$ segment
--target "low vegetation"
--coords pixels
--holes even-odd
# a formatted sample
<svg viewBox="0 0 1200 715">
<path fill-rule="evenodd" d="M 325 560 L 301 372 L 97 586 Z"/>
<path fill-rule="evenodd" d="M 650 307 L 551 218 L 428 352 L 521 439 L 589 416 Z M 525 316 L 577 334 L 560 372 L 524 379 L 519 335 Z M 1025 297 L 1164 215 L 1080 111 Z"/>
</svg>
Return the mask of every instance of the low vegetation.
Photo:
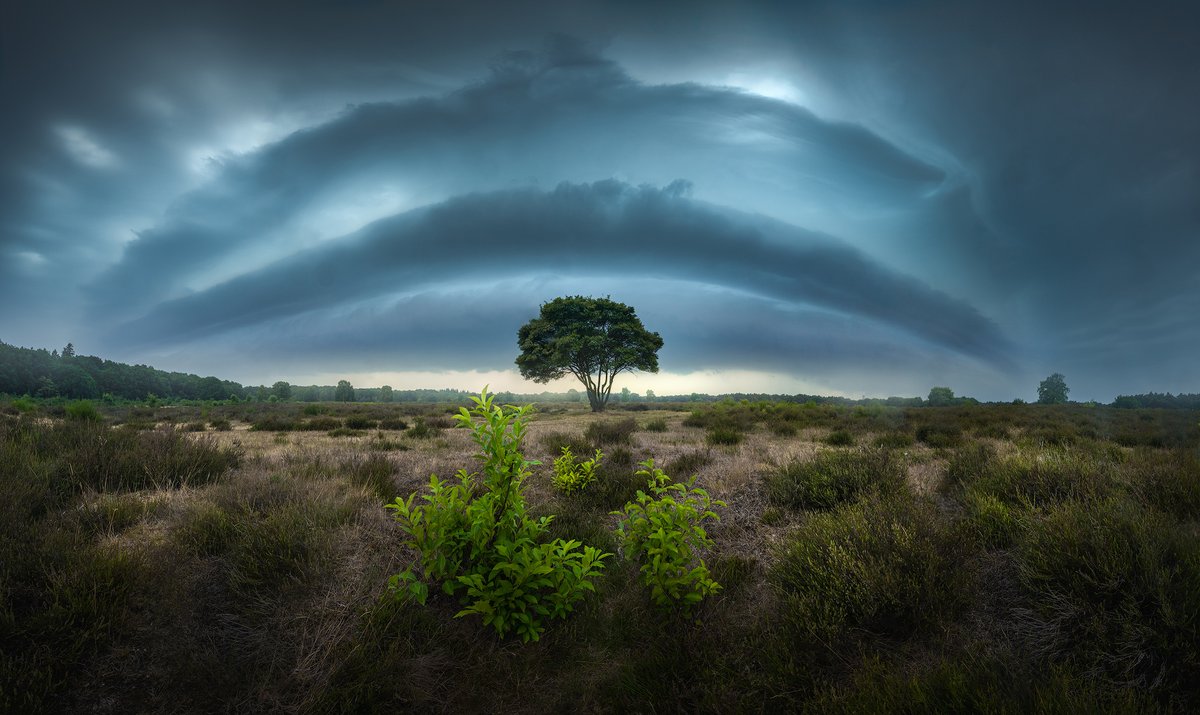
<svg viewBox="0 0 1200 715">
<path fill-rule="evenodd" d="M 515 711 L 896 712 L 1196 712 L 1200 702 L 1200 411 L 1054 404 L 905 406 L 742 401 L 596 417 L 584 403 L 539 412 L 485 396 L 468 411 L 448 404 L 246 402 L 190 405 L 84 403 L 20 398 L 0 402 L 0 711 L 213 712 Z"/>
</svg>

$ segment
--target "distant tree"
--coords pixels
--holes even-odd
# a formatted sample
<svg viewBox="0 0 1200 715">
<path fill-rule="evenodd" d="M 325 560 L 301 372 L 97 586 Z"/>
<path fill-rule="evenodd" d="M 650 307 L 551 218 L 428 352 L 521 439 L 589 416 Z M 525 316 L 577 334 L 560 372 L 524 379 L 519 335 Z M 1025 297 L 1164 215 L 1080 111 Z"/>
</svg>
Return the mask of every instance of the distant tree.
<svg viewBox="0 0 1200 715">
<path fill-rule="evenodd" d="M 255 397 L 256 401 L 261 402 L 266 402 L 269 396 L 268 388 L 261 385 L 256 388 Z"/>
<path fill-rule="evenodd" d="M 350 382 L 346 380 L 339 380 L 336 387 L 334 395 L 334 401 L 351 402 L 355 401 L 355 395 L 354 390 Z"/>
<path fill-rule="evenodd" d="M 1040 383 L 1038 389 L 1038 402 L 1042 404 L 1062 404 L 1067 402 L 1067 398 L 1069 391 L 1065 381 L 1065 377 L 1059 373 L 1054 373 Z"/>
<path fill-rule="evenodd" d="M 637 370 L 658 372 L 657 353 L 664 343 L 658 333 L 648 331 L 630 306 L 604 298 L 572 296 L 558 298 L 541 306 L 540 315 L 520 328 L 518 337 L 521 353 L 515 361 L 523 377 L 543 384 L 571 373 L 584 384 L 591 409 L 596 413 L 604 410 L 617 374 Z"/>
<path fill-rule="evenodd" d="M 380 388 L 379 397 L 379 401 L 382 402 L 389 403 L 394 400 L 393 389 L 390 385 L 384 385 Z"/>
<path fill-rule="evenodd" d="M 43 377 L 38 380 L 35 396 L 44 398 L 49 397 L 56 397 L 59 393 L 58 387 L 50 377 Z"/>
<path fill-rule="evenodd" d="M 291 385 L 285 381 L 278 381 L 271 387 L 271 393 L 280 401 L 286 401 L 291 399 L 292 393 Z"/>
<path fill-rule="evenodd" d="M 633 401 L 633 394 L 628 387 L 623 387 L 620 394 L 620 402 L 625 403 Z"/>
<path fill-rule="evenodd" d="M 651 389 L 647 389 L 645 396 L 647 401 L 652 401 L 656 398 L 655 392 Z"/>
<path fill-rule="evenodd" d="M 927 400 L 928 404 L 933 406 L 948 405 L 953 403 L 955 399 L 954 391 L 947 387 L 933 387 L 930 391 Z"/>
<path fill-rule="evenodd" d="M 62 358 L 71 358 L 75 357 L 75 350 L 72 343 L 68 342 L 66 346 L 63 349 L 61 355 Z"/>
</svg>

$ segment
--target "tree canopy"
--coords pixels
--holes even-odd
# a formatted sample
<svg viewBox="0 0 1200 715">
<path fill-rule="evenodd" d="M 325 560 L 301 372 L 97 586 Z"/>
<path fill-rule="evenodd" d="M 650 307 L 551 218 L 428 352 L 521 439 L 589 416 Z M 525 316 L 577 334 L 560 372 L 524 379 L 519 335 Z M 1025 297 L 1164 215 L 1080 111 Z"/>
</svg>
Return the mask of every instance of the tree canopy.
<svg viewBox="0 0 1200 715">
<path fill-rule="evenodd" d="M 606 298 L 570 296 L 557 298 L 541 306 L 540 315 L 519 328 L 518 338 L 521 354 L 515 359 L 522 376 L 540 383 L 545 383 L 571 373 L 584 384 L 592 411 L 604 411 L 616 375 L 634 371 L 658 372 L 657 352 L 664 345 L 661 336 L 646 329 L 632 307 Z"/>
<path fill-rule="evenodd" d="M 1044 404 L 1062 404 L 1067 402 L 1067 398 L 1069 391 L 1065 381 L 1065 377 L 1059 373 L 1054 373 L 1040 383 L 1038 389 L 1038 402 Z"/>
</svg>

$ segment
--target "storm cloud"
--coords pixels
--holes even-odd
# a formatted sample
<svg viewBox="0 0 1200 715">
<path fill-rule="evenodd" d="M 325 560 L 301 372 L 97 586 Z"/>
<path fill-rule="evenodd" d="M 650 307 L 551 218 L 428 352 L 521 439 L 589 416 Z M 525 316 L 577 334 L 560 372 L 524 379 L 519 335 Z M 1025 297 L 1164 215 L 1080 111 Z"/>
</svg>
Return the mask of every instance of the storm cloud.
<svg viewBox="0 0 1200 715">
<path fill-rule="evenodd" d="M 983 398 L 1029 397 L 1041 376 L 1065 372 L 1075 397 L 1107 400 L 1119 392 L 1200 390 L 1194 356 L 1200 353 L 1200 102 L 1200 18 L 1189 4 L 1090 3 L 1086 13 L 1055 3 L 621 3 L 422 5 L 373 2 L 153 3 L 137 1 L 97 4 L 20 4 L 0 23 L 0 86 L 7 100 L 0 128 L 0 340 L 50 348 L 72 339 L 84 352 L 254 382 L 358 370 L 511 370 L 517 328 L 545 301 L 566 293 L 606 295 L 631 303 L 666 340 L 661 363 L 666 374 L 755 371 L 845 394 L 921 393 L 942 382 Z"/>
</svg>

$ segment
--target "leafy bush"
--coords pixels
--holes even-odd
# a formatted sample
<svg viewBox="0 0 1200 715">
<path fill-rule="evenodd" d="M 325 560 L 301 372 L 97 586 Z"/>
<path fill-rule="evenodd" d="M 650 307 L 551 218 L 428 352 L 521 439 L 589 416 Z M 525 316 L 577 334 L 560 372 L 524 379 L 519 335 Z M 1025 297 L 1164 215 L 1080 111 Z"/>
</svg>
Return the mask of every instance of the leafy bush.
<svg viewBox="0 0 1200 715">
<path fill-rule="evenodd" d="M 298 430 L 302 428 L 303 423 L 295 420 L 287 419 L 271 415 L 265 417 L 252 423 L 251 430 L 256 431 L 274 431 L 278 432 Z"/>
<path fill-rule="evenodd" d="M 637 424 L 635 418 L 630 417 L 618 420 L 598 420 L 589 424 L 585 431 L 585 437 L 593 444 L 598 446 L 619 445 L 625 445 L 630 444 L 632 435 L 637 429 Z"/>
<path fill-rule="evenodd" d="M 602 460 L 603 454 L 601 450 L 597 449 L 593 458 L 583 461 L 577 462 L 575 456 L 568 447 L 563 447 L 561 456 L 554 461 L 552 481 L 555 487 L 566 494 L 570 494 L 583 489 L 596 479 L 596 469 Z"/>
<path fill-rule="evenodd" d="M 767 494 L 772 503 L 797 509 L 830 509 L 842 503 L 856 499 L 873 490 L 889 493 L 904 491 L 907 477 L 902 465 L 886 449 L 857 452 L 831 451 L 820 452 L 811 461 L 796 460 L 778 469 L 767 478 Z"/>
<path fill-rule="evenodd" d="M 344 421 L 345 426 L 350 429 L 363 430 L 373 429 L 377 427 L 378 422 L 362 415 L 349 415 Z"/>
<path fill-rule="evenodd" d="M 103 419 L 93 403 L 87 400 L 72 402 L 65 406 L 65 417 L 70 420 L 93 421 L 99 421 Z"/>
<path fill-rule="evenodd" d="M 962 434 L 961 428 L 953 424 L 926 424 L 917 428 L 915 435 L 917 440 L 933 448 L 947 448 L 956 446 L 960 443 Z"/>
<path fill-rule="evenodd" d="M 407 435 L 412 438 L 421 439 L 434 437 L 437 433 L 439 428 L 434 427 L 424 418 L 416 418 L 415 425 L 408 429 Z"/>
<path fill-rule="evenodd" d="M 648 420 L 643 427 L 644 431 L 659 433 L 665 432 L 669 429 L 666 420 L 662 418 L 655 418 L 657 419 Z"/>
<path fill-rule="evenodd" d="M 298 428 L 307 431 L 329 431 L 338 429 L 342 427 L 343 423 L 340 419 L 333 417 L 315 417 L 299 424 Z"/>
<path fill-rule="evenodd" d="M 639 464 L 644 468 L 636 474 L 648 479 L 647 485 L 653 496 L 639 490 L 635 502 L 627 503 L 622 511 L 612 512 L 622 517 L 616 529 L 627 559 L 639 561 L 643 583 L 650 588 L 653 602 L 662 607 L 681 607 L 685 612 L 721 588 L 712 578 L 699 552 L 711 546 L 712 542 L 701 524 L 708 519 L 720 520 L 712 508 L 716 506 L 726 506 L 725 502 L 711 499 L 705 490 L 695 487 L 696 476 L 683 483 L 671 483 L 671 479 L 649 459 Z"/>
<path fill-rule="evenodd" d="M 1200 543 L 1193 534 L 1170 524 L 1164 516 L 1127 500 L 1107 500 L 1099 504 L 1072 500 L 1048 508 L 1044 517 L 1027 530 L 1019 543 L 1020 581 L 1027 595 L 1025 631 L 1032 646 L 1051 662 L 1071 662 L 1090 674 L 1117 683 L 1173 695 L 1183 711 L 1200 704 L 1200 682 L 1194 677 L 1200 660 Z"/>
<path fill-rule="evenodd" d="M 744 437 L 743 432 L 734 428 L 717 426 L 709 429 L 706 433 L 706 442 L 711 445 L 718 446 L 723 445 L 727 446 L 740 444 Z"/>
<path fill-rule="evenodd" d="M 23 414 L 35 412 L 37 409 L 37 405 L 35 401 L 28 396 L 24 396 L 16 398 L 10 403 L 12 408 Z"/>
<path fill-rule="evenodd" d="M 960 541 L 937 516 L 934 506 L 905 494 L 873 495 L 859 501 L 842 505 L 832 511 L 813 514 L 800 526 L 783 548 L 769 578 L 782 604 L 784 623 L 793 636 L 808 642 L 832 643 L 852 629 L 901 637 L 936 623 L 961 609 L 965 589 Z"/>
<path fill-rule="evenodd" d="M 420 577 L 410 568 L 392 577 L 388 585 L 398 597 L 426 601 L 429 583 L 440 582 L 445 593 L 459 596 L 464 608 L 455 616 L 478 615 L 502 637 L 513 631 L 525 641 L 540 639 L 546 618 L 564 618 L 594 585 L 607 554 L 574 540 L 542 541 L 552 517 L 533 520 L 526 515 L 523 486 L 531 465 L 520 452 L 531 407 L 498 406 L 485 389 L 475 401 L 474 410 L 462 409 L 456 420 L 470 430 L 481 451 L 476 456 L 483 464 L 482 477 L 459 469 L 456 485 L 430 477 L 430 494 L 421 497 L 426 504 L 414 506 L 415 494 L 387 505 L 419 554 Z"/>
<path fill-rule="evenodd" d="M 855 442 L 855 436 L 848 431 L 843 429 L 839 429 L 834 431 L 827 435 L 823 441 L 830 446 L 852 446 Z"/>
</svg>

